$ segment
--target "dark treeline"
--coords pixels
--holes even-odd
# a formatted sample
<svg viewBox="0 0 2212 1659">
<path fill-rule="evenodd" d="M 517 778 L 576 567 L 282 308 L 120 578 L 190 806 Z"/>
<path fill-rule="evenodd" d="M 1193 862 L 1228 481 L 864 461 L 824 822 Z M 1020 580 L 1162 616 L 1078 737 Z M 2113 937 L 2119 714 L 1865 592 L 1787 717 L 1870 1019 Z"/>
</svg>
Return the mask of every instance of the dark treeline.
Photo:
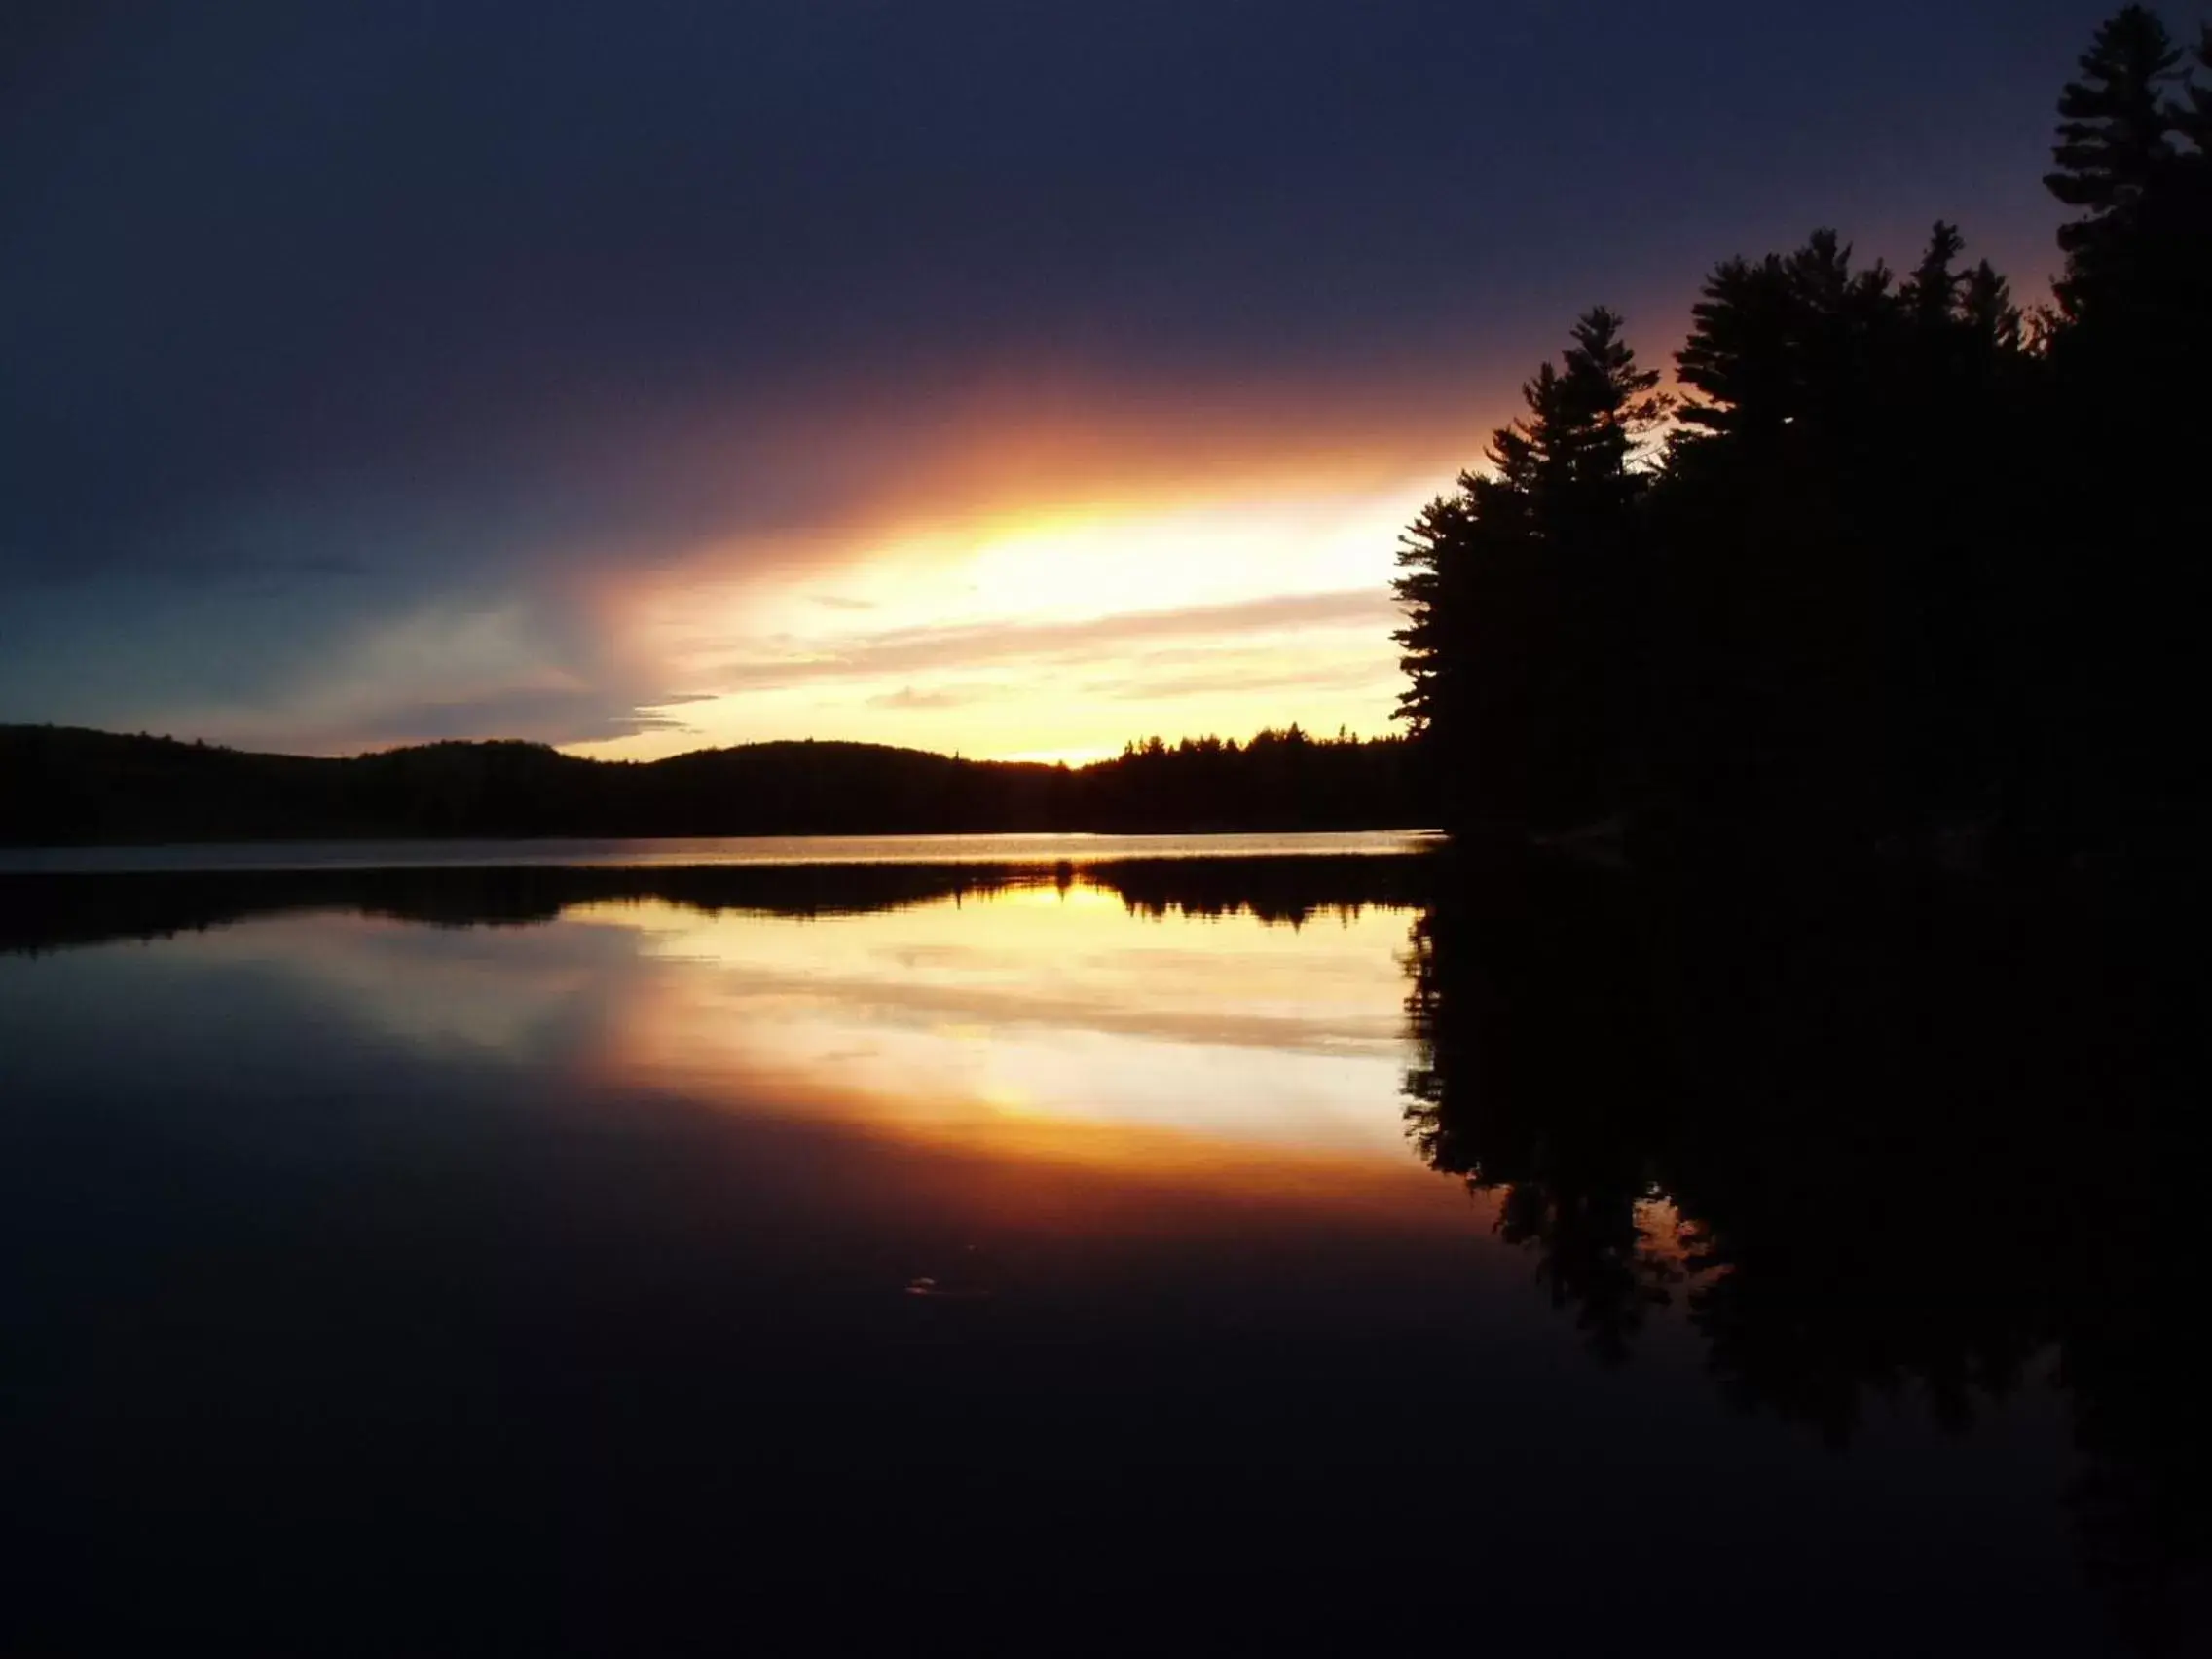
<svg viewBox="0 0 2212 1659">
<path fill-rule="evenodd" d="M 2071 1416 L 2078 1458 L 2063 1496 L 2084 1567 L 2146 1649 L 2202 1625 L 2201 1582 L 2212 1535 L 2212 1419 L 2203 1407 L 2197 1130 L 2207 1071 L 2202 970 L 2158 942 L 2162 925 L 2055 882 L 2034 893 L 1896 864 L 1802 884 L 1690 883 L 1550 857 L 1447 879 L 1414 929 L 1409 1126 L 1426 1159 L 1496 1198 L 1501 1235 L 1525 1248 L 1555 1302 L 1579 1321 L 1600 1363 L 1627 1363 L 1655 1309 L 1683 1309 L 1727 1397 L 1839 1446 L 1854 1440 L 1873 1400 L 1916 1394 L 1941 1422 L 1965 1431 L 1990 1400 L 2054 1378 Z"/>
<path fill-rule="evenodd" d="M 2212 429 L 2212 28 L 2184 49 L 2147 8 L 2127 7 L 2101 28 L 2063 96 L 2049 191 L 2070 209 L 2052 305 L 2028 313 L 1946 222 L 1903 273 L 1862 260 L 1835 235 L 1713 270 L 1676 360 L 1677 397 L 1599 309 L 1524 389 L 1528 412 L 1409 531 L 1401 560 L 1410 724 L 1435 760 L 1458 855 L 1414 932 L 1409 1126 L 1426 1159 L 1482 1191 L 1602 1363 L 1626 1363 L 1656 1308 L 1683 1309 L 1725 1394 L 1842 1446 L 1879 1398 L 1913 1393 L 1963 1431 L 1990 1401 L 2049 1377 L 2063 1393 L 2079 1456 L 2063 1497 L 2083 1564 L 2142 1649 L 2197 1651 L 2212 1518 L 2212 1440 L 2198 1350 L 2196 1124 L 2211 1069 L 2194 879 L 2081 881 L 2078 869 L 2188 877 L 2209 819 L 2194 567 L 2208 541 L 2195 471 Z M 1511 849 L 1617 827 L 1629 857 L 1614 867 Z"/>
<path fill-rule="evenodd" d="M 1209 739 L 1132 744 L 1120 757 L 1080 767 L 968 760 L 872 744 L 784 742 L 698 752 L 648 763 L 591 761 L 527 742 L 439 743 L 340 759 L 255 754 L 166 739 L 38 726 L 0 727 L 0 844 L 476 836 L 664 836 L 1073 830 L 1188 830 L 1401 828 L 1434 822 L 1406 738 L 1314 740 L 1295 726 L 1241 742 Z"/>
<path fill-rule="evenodd" d="M 1845 850 L 1969 842 L 2003 857 L 2130 858 L 2186 847 L 2211 797 L 2194 711 L 2207 700 L 2190 595 L 2207 526 L 2194 477 L 2212 429 L 2203 388 L 2212 360 L 2212 30 L 2186 54 L 2150 10 L 2130 6 L 2103 26 L 2063 96 L 2050 191 L 2071 209 L 2053 305 L 2024 316 L 2004 276 L 1967 258 L 1958 228 L 1940 222 L 1908 271 L 1866 262 L 1827 230 L 1791 252 L 1725 261 L 1708 278 L 1677 362 L 1679 401 L 1639 361 L 1610 311 L 1584 315 L 1564 357 L 1526 386 L 1527 415 L 1493 435 L 1487 463 L 1415 522 L 1401 554 L 1411 726 L 1437 750 L 1452 828 L 1513 835 L 1610 821 L 1650 841 L 1774 832 Z"/>
<path fill-rule="evenodd" d="M 662 901 L 712 914 L 729 912 L 794 918 L 857 914 L 980 897 L 1017 887 L 1083 886 L 1116 894 L 1133 915 L 1247 916 L 1299 927 L 1320 914 L 1355 913 L 1368 906 L 1414 908 L 1432 897 L 1434 862 L 1431 858 L 1286 855 L 1265 858 L 1124 859 L 1078 864 L 824 864 L 668 866 L 421 866 L 18 874 L 0 873 L 0 951 L 39 952 L 126 939 L 152 940 L 284 913 L 334 912 L 368 914 L 440 926 L 518 926 L 551 922 L 570 906 L 608 901 Z"/>
</svg>

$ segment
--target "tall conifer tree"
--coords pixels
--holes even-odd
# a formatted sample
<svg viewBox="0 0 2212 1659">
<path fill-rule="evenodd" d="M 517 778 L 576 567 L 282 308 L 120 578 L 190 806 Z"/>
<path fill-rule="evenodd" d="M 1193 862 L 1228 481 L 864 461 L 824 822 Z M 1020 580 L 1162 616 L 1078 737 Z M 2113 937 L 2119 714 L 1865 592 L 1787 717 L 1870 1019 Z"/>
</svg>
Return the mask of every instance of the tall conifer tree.
<svg viewBox="0 0 2212 1659">
<path fill-rule="evenodd" d="M 2165 99 L 2165 89 L 2178 72 L 2183 56 L 2157 16 L 2145 6 L 2129 4 L 2101 26 L 2080 64 L 2080 76 L 2062 91 L 2054 170 L 2046 176 L 2046 186 L 2061 203 L 2086 211 L 2059 229 L 2059 244 L 2068 256 L 2068 272 L 2055 287 L 2067 315 L 2079 318 L 2127 280 L 2143 203 L 2174 156 L 2175 112 Z"/>
<path fill-rule="evenodd" d="M 1455 795 L 1446 802 L 1455 825 L 1516 829 L 1570 817 L 1597 801 L 1589 780 L 1620 743 L 1614 712 L 1622 692 L 1620 588 L 1610 578 L 1631 553 L 1631 510 L 1646 480 L 1635 464 L 1664 409 L 1655 372 L 1640 368 L 1617 314 L 1600 307 L 1581 317 L 1560 364 L 1544 364 L 1522 389 L 1527 414 L 1492 434 L 1486 471 L 1462 473 L 1456 494 L 1429 503 L 1401 540 L 1396 592 L 1409 616 L 1398 636 L 1411 682 L 1400 712 L 1429 744 Z"/>
</svg>

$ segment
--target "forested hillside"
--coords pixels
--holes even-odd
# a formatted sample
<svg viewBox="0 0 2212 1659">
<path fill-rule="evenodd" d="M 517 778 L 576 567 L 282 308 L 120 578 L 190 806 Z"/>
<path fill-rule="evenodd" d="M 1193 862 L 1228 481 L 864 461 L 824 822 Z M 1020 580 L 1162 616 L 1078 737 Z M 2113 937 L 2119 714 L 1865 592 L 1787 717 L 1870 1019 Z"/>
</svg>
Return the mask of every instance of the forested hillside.
<svg viewBox="0 0 2212 1659">
<path fill-rule="evenodd" d="M 1240 743 L 1204 739 L 1169 746 L 1156 739 L 1085 768 L 961 759 L 906 749 L 852 743 L 778 742 L 693 753 L 648 763 L 592 761 L 523 742 L 440 743 L 337 759 L 258 754 L 162 738 L 50 727 L 0 726 L 0 843 L 22 845 L 177 841 L 468 836 L 676 836 L 836 833 L 1400 828 L 1429 821 L 1405 739 L 1314 741 L 1294 727 Z"/>
</svg>

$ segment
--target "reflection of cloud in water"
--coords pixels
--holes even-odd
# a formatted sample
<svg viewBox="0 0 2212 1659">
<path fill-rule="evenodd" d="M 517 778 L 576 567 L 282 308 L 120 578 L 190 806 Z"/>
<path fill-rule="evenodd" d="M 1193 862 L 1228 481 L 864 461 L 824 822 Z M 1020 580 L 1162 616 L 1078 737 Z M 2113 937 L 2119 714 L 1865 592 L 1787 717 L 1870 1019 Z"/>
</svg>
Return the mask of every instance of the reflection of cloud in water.
<svg viewBox="0 0 2212 1659">
<path fill-rule="evenodd" d="M 626 953 L 607 950 L 588 936 L 561 929 L 446 929 L 363 915 L 307 914 L 276 916 L 170 942 L 206 963 L 275 970 L 348 1018 L 429 1057 L 473 1053 L 521 1061 L 539 1060 L 598 1018 L 597 1007 L 627 966 Z"/>
<path fill-rule="evenodd" d="M 572 905 L 551 926 L 445 928 L 354 914 L 287 914 L 170 942 L 205 965 L 278 974 L 334 1016 L 432 1059 L 476 1058 L 577 1068 L 604 1085 L 695 1097 L 744 1112 L 791 1115 L 1018 1165 L 1082 1164 L 1150 1179 L 1346 1198 L 1376 1181 L 1455 1198 L 1408 1154 L 1402 1123 L 1404 912 L 1380 909 L 1318 918 L 1300 930 L 1252 919 L 1132 916 L 1119 895 L 1077 881 L 878 912 L 799 920 L 635 899 Z"/>
<path fill-rule="evenodd" d="M 1003 892 L 981 901 L 798 924 L 645 904 L 574 909 L 570 918 L 638 929 L 658 970 L 613 1022 L 611 1064 L 638 1077 L 714 1091 L 717 1084 L 852 1103 L 887 1129 L 1043 1151 L 1056 1124 L 1063 1151 L 1098 1155 L 1107 1130 L 1270 1147 L 1272 1155 L 1352 1156 L 1408 1165 L 1400 1107 L 1404 915 L 1376 910 L 1298 931 L 1244 919 L 1154 921 L 1129 917 L 1118 896 L 1079 887 Z"/>
</svg>

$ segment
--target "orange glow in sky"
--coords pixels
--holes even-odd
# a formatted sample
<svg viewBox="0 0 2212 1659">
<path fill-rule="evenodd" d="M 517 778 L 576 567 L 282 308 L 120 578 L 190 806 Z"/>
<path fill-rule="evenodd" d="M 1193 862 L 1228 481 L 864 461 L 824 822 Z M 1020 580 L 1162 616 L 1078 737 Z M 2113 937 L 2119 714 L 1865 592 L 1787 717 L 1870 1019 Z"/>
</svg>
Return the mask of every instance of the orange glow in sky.
<svg viewBox="0 0 2212 1659">
<path fill-rule="evenodd" d="M 1449 463 L 1409 466 L 1402 459 L 1160 487 L 1153 499 L 1102 498 L 1073 479 L 1016 505 L 931 502 L 907 516 L 793 537 L 784 547 L 754 541 L 705 546 L 669 568 L 603 594 L 600 612 L 623 650 L 682 698 L 643 711 L 668 726 L 569 748 L 597 757 L 645 759 L 706 746 L 804 737 L 890 743 L 987 758 L 1088 760 L 1149 734 L 1239 736 L 1295 721 L 1318 733 L 1386 734 L 1402 681 L 1391 632 L 1399 620 L 1388 591 L 1399 531 L 1451 477 Z"/>
</svg>

